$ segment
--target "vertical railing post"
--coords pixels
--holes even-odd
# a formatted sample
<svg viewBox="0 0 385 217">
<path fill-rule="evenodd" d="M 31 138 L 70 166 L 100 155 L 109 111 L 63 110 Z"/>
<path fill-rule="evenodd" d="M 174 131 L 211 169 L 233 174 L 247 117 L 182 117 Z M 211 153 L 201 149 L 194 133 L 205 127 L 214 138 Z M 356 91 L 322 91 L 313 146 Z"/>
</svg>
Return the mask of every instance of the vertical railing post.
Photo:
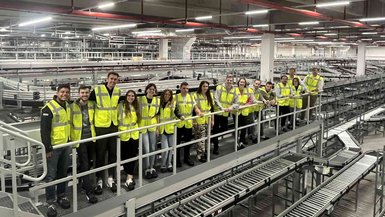
<svg viewBox="0 0 385 217">
<path fill-rule="evenodd" d="M 121 165 L 121 141 L 118 135 L 116 139 L 117 140 L 116 145 L 117 145 L 116 148 L 117 152 L 116 153 L 117 157 L 116 164 L 116 170 L 117 188 L 117 196 L 121 195 L 121 184 L 120 186 L 121 179 L 121 175 L 120 171 Z"/>
<path fill-rule="evenodd" d="M 238 116 L 239 112 L 238 114 L 238 109 L 236 110 L 235 119 L 235 151 L 239 150 L 238 149 L 238 120 L 239 122 Z M 230 116 L 230 111 L 229 114 Z"/>
<path fill-rule="evenodd" d="M 177 126 L 175 123 L 174 128 L 174 132 L 173 147 L 173 172 L 174 176 L 176 174 L 177 162 L 177 143 L 178 145 L 177 140 Z"/>
<path fill-rule="evenodd" d="M 279 113 L 279 104 L 277 101 L 276 119 L 276 136 L 280 135 L 279 134 L 279 124 L 280 126 L 279 121 L 280 116 Z"/>
<path fill-rule="evenodd" d="M 138 166 L 139 170 L 138 172 L 139 178 L 138 176 L 139 182 L 139 187 L 142 187 L 143 183 L 143 156 L 142 158 L 143 152 L 143 135 L 144 134 L 140 133 L 139 140 L 139 148 L 138 153 L 139 151 L 138 160 Z"/>
<path fill-rule="evenodd" d="M 309 124 L 310 120 L 309 121 L 310 113 L 310 106 L 311 108 L 310 103 L 310 95 L 311 95 L 309 92 L 307 99 L 307 108 L 306 112 L 307 120 L 307 124 Z"/>
<path fill-rule="evenodd" d="M 207 126 L 207 139 L 206 150 L 207 162 L 210 162 L 210 158 L 211 144 L 210 145 L 211 141 L 211 124 L 212 118 L 210 114 L 209 116 Z"/>
<path fill-rule="evenodd" d="M 38 172 L 37 168 L 38 166 L 37 151 L 37 147 L 32 147 L 31 151 L 33 152 L 31 153 L 33 158 L 34 170 L 34 177 L 38 177 Z M 34 197 L 34 203 L 37 204 L 38 202 L 38 195 L 35 191 L 33 195 Z M 38 184 L 38 183 L 36 180 L 34 183 L 34 186 L 37 186 Z"/>
<path fill-rule="evenodd" d="M 14 216 L 19 216 L 18 213 L 18 208 L 19 210 L 18 203 L 17 185 L 16 168 L 16 163 L 15 142 L 15 138 L 11 138 L 10 140 L 10 144 L 9 148 L 11 153 L 11 163 L 12 175 L 11 173 L 12 179 L 12 186 L 13 204 L 13 210 Z"/>
<path fill-rule="evenodd" d="M 293 118 L 292 122 L 293 128 L 294 131 L 296 128 L 296 113 L 297 99 L 295 95 L 294 98 L 294 103 Z"/>
<path fill-rule="evenodd" d="M 257 135 L 257 139 L 259 144 L 260 143 L 261 137 L 262 136 L 261 133 L 262 125 L 264 123 L 261 123 L 262 116 L 261 118 L 262 112 L 262 108 L 259 108 L 258 115 L 257 132 L 258 130 Z"/>
<path fill-rule="evenodd" d="M 76 153 L 76 148 L 73 147 L 72 150 L 72 178 L 73 190 L 72 188 L 73 194 L 73 212 L 77 212 L 78 208 L 77 199 L 77 166 L 76 157 L 77 151 Z M 67 148 L 66 146 L 65 148 Z"/>
<path fill-rule="evenodd" d="M 1 159 L 4 159 L 4 140 L 3 132 L 1 130 L 0 133 L 0 143 L 3 144 L 3 145 L 0 146 L 0 155 Z M 2 172 L 0 173 L 1 187 L 1 191 L 4 192 L 5 192 L 6 188 L 5 190 L 5 176 L 4 172 Z M 4 168 L 4 163 L 2 162 L 0 162 L 0 166 L 3 170 Z"/>
</svg>

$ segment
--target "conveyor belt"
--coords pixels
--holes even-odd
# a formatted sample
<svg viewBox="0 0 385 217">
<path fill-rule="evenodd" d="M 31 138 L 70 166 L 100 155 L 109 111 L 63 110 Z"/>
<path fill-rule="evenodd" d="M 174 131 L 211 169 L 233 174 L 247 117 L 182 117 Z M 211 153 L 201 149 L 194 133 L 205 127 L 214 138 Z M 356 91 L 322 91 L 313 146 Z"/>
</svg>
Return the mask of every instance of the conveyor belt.
<svg viewBox="0 0 385 217">
<path fill-rule="evenodd" d="M 285 216 L 290 217 L 314 217 L 322 215 L 326 209 L 333 205 L 336 201 L 340 198 L 353 186 L 368 173 L 374 168 L 377 158 L 367 154 L 362 155 L 356 160 L 337 173 L 294 204 L 279 215 L 277 216 L 281 217 Z"/>
<path fill-rule="evenodd" d="M 307 157 L 300 156 L 291 153 L 276 157 L 270 160 L 245 171 L 201 191 L 200 192 L 185 198 L 177 203 L 168 206 L 149 215 L 150 217 L 161 216 L 167 217 L 176 216 L 208 216 L 214 213 L 218 213 L 246 197 L 251 193 L 259 190 L 269 185 L 284 176 L 292 172 L 293 170 L 309 161 Z"/>
</svg>

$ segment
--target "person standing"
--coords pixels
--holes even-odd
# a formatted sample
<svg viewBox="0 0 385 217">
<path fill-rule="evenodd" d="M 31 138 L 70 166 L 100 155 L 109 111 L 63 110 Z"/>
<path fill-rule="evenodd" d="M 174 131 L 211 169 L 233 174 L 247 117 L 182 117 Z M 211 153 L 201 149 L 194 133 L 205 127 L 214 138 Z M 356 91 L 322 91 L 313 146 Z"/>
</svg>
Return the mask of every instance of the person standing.
<svg viewBox="0 0 385 217">
<path fill-rule="evenodd" d="M 253 87 L 254 99 L 260 102 L 263 102 L 263 104 L 261 103 L 254 106 L 252 115 L 253 117 L 253 121 L 256 122 L 259 120 L 259 116 L 260 112 L 264 107 L 264 104 L 266 104 L 266 100 L 263 97 L 260 89 L 261 81 L 262 80 L 256 79 L 253 84 Z M 252 129 L 253 134 L 252 136 L 253 140 L 251 141 L 255 144 L 256 143 L 258 143 L 258 127 L 256 124 Z M 263 127 L 261 124 L 260 131 L 259 135 L 260 133 L 261 139 L 263 136 Z M 261 115 L 260 119 L 261 121 L 264 120 L 264 117 L 261 111 Z"/>
<path fill-rule="evenodd" d="M 217 86 L 214 96 L 215 107 L 215 111 L 219 111 L 223 110 L 223 113 L 214 115 L 214 126 L 213 133 L 216 134 L 224 132 L 228 130 L 228 122 L 229 112 L 238 107 L 238 98 L 235 93 L 235 89 L 233 86 L 234 79 L 233 75 L 230 74 L 226 76 L 225 83 Z M 212 139 L 214 145 L 213 154 L 218 155 L 219 153 L 219 139 L 220 138 L 216 137 Z"/>
<path fill-rule="evenodd" d="M 293 79 L 295 78 L 299 79 L 300 83 L 302 83 L 301 80 L 301 78 L 297 75 L 296 74 L 296 70 L 295 68 L 291 68 L 289 69 L 288 78 L 288 82 L 287 82 L 291 87 L 293 84 Z"/>
<path fill-rule="evenodd" d="M 70 135 L 71 141 L 78 141 L 84 139 L 91 138 L 96 136 L 94 124 L 94 118 L 95 104 L 93 101 L 89 101 L 90 91 L 91 87 L 83 85 L 79 87 L 79 98 L 70 104 L 71 110 L 71 133 Z M 95 153 L 95 147 L 96 145 L 94 141 L 79 144 L 77 148 L 79 163 L 79 173 L 87 171 L 92 167 L 90 163 Z M 91 203 L 95 203 L 99 200 L 94 196 L 94 187 L 92 184 L 92 179 L 91 175 L 87 175 L 82 177 L 82 187 L 85 191 L 87 201 Z"/>
<path fill-rule="evenodd" d="M 282 75 L 281 78 L 281 82 L 276 85 L 275 91 L 277 98 L 279 109 L 279 115 L 285 115 L 289 113 L 290 113 L 290 101 L 289 97 L 293 96 L 292 90 L 287 81 L 288 81 L 288 77 L 286 75 Z M 281 122 L 280 125 L 282 130 L 284 131 L 288 131 L 288 129 L 286 126 L 286 120 L 289 120 L 290 123 L 291 118 L 287 116 L 282 116 L 284 117 L 280 117 Z"/>
<path fill-rule="evenodd" d="M 139 128 L 137 127 L 140 120 L 140 114 L 139 105 L 135 91 L 131 90 L 128 90 L 123 100 L 119 103 L 118 108 L 118 131 L 125 131 Z M 121 159 L 124 160 L 136 157 L 138 153 L 139 143 L 139 131 L 134 131 L 132 132 L 120 134 L 121 146 Z M 127 176 L 124 185 L 129 192 L 135 188 L 134 171 L 135 170 L 136 160 L 122 165 Z"/>
<path fill-rule="evenodd" d="M 313 69 L 312 67 L 312 73 L 307 75 L 305 78 L 303 83 L 304 83 L 307 89 L 310 93 L 310 95 L 306 96 L 303 97 L 303 105 L 302 109 L 305 109 L 309 107 L 313 107 L 316 103 L 318 95 L 319 92 L 323 91 L 324 83 L 324 79 L 319 74 L 319 69 L 314 67 Z M 311 119 L 312 118 L 313 110 L 315 109 L 310 109 L 309 112 L 309 118 Z M 305 120 L 305 112 L 303 112 L 302 115 L 302 120 Z M 310 102 L 308 101 L 308 97 L 310 97 Z"/>
<path fill-rule="evenodd" d="M 140 127 L 148 126 L 157 124 L 157 119 L 156 115 L 158 114 L 160 104 L 158 96 L 156 98 L 157 90 L 155 83 L 149 83 L 146 87 L 144 96 L 139 97 L 138 102 L 139 100 L 139 107 L 141 111 L 141 120 L 139 126 Z M 143 154 L 147 154 L 156 150 L 156 127 L 153 127 L 142 130 L 141 131 L 143 138 Z M 158 174 L 154 168 L 155 160 L 155 156 L 151 156 L 144 159 L 143 169 L 145 169 L 145 173 L 144 178 L 148 179 L 158 178 Z"/>
<path fill-rule="evenodd" d="M 93 91 L 91 92 L 89 100 L 94 101 L 96 105 L 95 110 L 95 116 L 94 121 L 96 136 L 99 136 L 117 132 L 118 130 L 118 104 L 121 93 L 121 89 L 116 86 L 119 77 L 118 73 L 112 71 L 108 73 L 106 83 L 95 87 Z M 96 167 L 101 167 L 106 165 L 105 159 L 106 153 L 108 157 L 108 165 L 116 162 L 116 136 L 97 140 L 96 151 Z M 115 183 L 114 176 L 116 169 L 111 167 L 108 171 L 108 178 L 105 185 L 113 192 L 116 192 L 117 188 Z M 103 175 L 104 171 L 101 171 L 96 174 L 97 180 L 97 185 L 95 190 L 95 194 L 101 195 L 103 191 Z"/>
<path fill-rule="evenodd" d="M 291 86 L 294 96 L 291 100 L 290 98 L 290 106 L 291 112 L 294 112 L 294 107 L 297 111 L 300 110 L 302 107 L 302 98 L 301 93 L 302 95 L 305 91 L 305 88 L 301 85 L 300 84 L 300 80 L 297 78 L 295 78 L 294 77 L 292 86 Z M 294 114 L 294 117 L 297 117 L 297 114 Z M 296 125 L 300 124 L 298 123 L 300 122 L 296 122 Z"/>
<path fill-rule="evenodd" d="M 213 96 L 209 89 L 209 81 L 202 81 L 200 84 L 196 93 L 194 93 L 194 98 L 196 102 L 198 108 L 201 112 L 203 116 L 204 115 L 214 111 L 214 107 Z M 207 136 L 207 127 L 214 127 L 214 115 L 211 115 L 211 123 L 208 123 L 209 119 L 209 116 L 201 117 L 195 119 L 194 128 L 194 134 L 196 140 Z M 197 157 L 198 161 L 202 162 L 206 162 L 207 160 L 206 146 L 207 144 L 206 140 L 202 141 L 199 141 L 196 145 Z"/>
<path fill-rule="evenodd" d="M 70 162 L 69 156 L 71 152 L 71 147 L 66 147 L 57 149 L 53 149 L 53 146 L 63 144 L 69 142 L 71 129 L 70 122 L 70 118 L 71 110 L 68 102 L 70 95 L 70 88 L 69 84 L 60 84 L 57 89 L 54 99 L 50 101 L 42 108 L 41 112 L 40 133 L 42 142 L 44 145 L 46 150 L 47 164 L 47 174 L 45 178 L 46 182 L 51 182 L 57 179 L 65 178 L 67 176 L 67 172 Z M 46 201 L 48 205 L 47 214 L 48 217 L 57 217 L 57 211 L 54 202 L 56 200 L 60 207 L 64 209 L 70 209 L 70 203 L 66 195 L 67 182 L 62 182 L 54 186 L 50 186 L 46 188 Z"/>
</svg>

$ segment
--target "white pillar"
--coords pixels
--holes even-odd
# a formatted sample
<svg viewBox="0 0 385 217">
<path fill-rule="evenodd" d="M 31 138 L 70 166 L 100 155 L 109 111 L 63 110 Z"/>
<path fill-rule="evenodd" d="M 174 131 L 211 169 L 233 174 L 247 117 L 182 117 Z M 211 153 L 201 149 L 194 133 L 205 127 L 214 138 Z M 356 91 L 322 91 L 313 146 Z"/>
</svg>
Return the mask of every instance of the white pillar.
<svg viewBox="0 0 385 217">
<path fill-rule="evenodd" d="M 364 43 L 360 43 L 358 44 L 357 59 L 357 67 L 356 74 L 357 76 L 361 76 L 365 75 L 365 71 L 366 65 L 365 66 L 366 58 L 366 44 Z"/>
<path fill-rule="evenodd" d="M 274 43 L 274 34 L 266 33 L 268 34 L 263 34 L 262 38 L 261 47 L 261 80 L 264 81 L 271 81 L 273 80 L 274 60 L 274 52 L 275 48 Z"/>
<path fill-rule="evenodd" d="M 168 39 L 160 39 L 159 42 L 159 59 L 162 60 L 167 60 L 168 58 Z"/>
<path fill-rule="evenodd" d="M 191 48 L 193 44 L 196 39 L 196 37 L 191 37 L 193 38 L 184 38 L 176 39 L 172 40 L 171 45 L 172 57 L 176 59 L 190 60 L 191 50 Z"/>
<path fill-rule="evenodd" d="M 292 57 L 295 57 L 296 55 L 295 51 L 296 52 L 295 46 L 293 44 L 291 48 L 291 53 Z"/>
</svg>

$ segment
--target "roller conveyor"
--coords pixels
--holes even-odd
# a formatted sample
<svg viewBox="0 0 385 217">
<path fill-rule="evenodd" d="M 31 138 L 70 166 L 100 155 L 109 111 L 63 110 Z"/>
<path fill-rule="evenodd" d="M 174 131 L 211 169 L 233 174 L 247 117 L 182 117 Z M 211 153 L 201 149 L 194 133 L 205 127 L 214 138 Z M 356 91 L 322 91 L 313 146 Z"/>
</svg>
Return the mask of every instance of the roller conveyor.
<svg viewBox="0 0 385 217">
<path fill-rule="evenodd" d="M 366 154 L 364 154 L 348 165 L 312 191 L 298 201 L 279 215 L 277 216 L 281 217 L 285 216 L 292 217 L 313 217 L 321 215 L 340 198 L 353 186 L 368 173 L 375 167 L 377 159 L 376 157 Z"/>
<path fill-rule="evenodd" d="M 190 195 L 177 203 L 171 204 L 163 209 L 157 211 L 148 216 L 154 217 L 157 216 L 192 216 L 208 216 L 214 213 L 220 212 L 246 197 L 252 192 L 258 191 L 274 182 L 280 178 L 290 173 L 295 169 L 308 162 L 309 162 L 309 158 L 290 153 L 274 158 L 261 164 L 255 166 L 245 171 L 218 183 L 195 194 Z"/>
</svg>

